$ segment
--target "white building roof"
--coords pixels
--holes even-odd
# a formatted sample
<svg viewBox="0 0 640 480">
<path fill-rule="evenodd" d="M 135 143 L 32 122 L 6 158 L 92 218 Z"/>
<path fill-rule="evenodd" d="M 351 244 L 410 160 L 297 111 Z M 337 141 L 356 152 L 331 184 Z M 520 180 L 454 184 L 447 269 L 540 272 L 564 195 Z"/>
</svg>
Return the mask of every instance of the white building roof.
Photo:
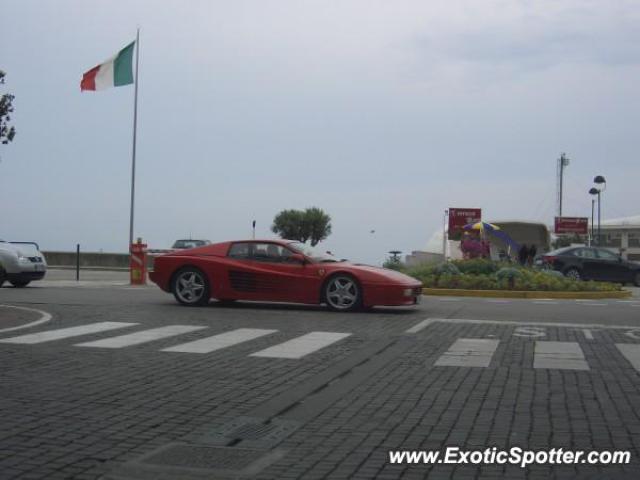
<svg viewBox="0 0 640 480">
<path fill-rule="evenodd" d="M 614 219 L 603 220 L 601 223 L 604 226 L 619 227 L 623 227 L 640 228 L 640 215 L 635 215 L 637 216 L 632 216 Z"/>
</svg>

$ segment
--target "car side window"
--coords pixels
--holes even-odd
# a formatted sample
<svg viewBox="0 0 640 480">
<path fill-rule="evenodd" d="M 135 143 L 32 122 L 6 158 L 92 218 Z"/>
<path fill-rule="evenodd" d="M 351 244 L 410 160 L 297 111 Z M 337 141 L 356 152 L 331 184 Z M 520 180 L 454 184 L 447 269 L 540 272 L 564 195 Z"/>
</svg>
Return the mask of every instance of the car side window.
<svg viewBox="0 0 640 480">
<path fill-rule="evenodd" d="M 288 263 L 292 254 L 290 250 L 280 245 L 272 243 L 254 243 L 253 248 L 252 259 L 256 261 L 275 263 Z"/>
<path fill-rule="evenodd" d="M 234 243 L 229 250 L 228 257 L 240 259 L 248 259 L 250 256 L 250 247 L 249 243 Z"/>
<path fill-rule="evenodd" d="M 599 250 L 596 250 L 598 257 L 599 258 L 604 260 L 615 261 L 618 259 L 618 256 L 611 252 L 607 250 L 601 249 L 597 249 Z"/>
<path fill-rule="evenodd" d="M 593 259 L 597 257 L 596 256 L 594 250 L 582 248 L 584 249 L 579 249 L 576 253 L 577 256 L 581 258 Z"/>
</svg>

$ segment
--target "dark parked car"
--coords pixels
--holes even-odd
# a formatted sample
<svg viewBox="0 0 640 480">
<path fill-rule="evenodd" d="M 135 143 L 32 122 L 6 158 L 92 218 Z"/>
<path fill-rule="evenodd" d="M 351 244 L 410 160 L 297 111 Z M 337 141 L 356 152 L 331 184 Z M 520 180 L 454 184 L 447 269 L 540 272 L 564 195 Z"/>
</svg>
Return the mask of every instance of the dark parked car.
<svg viewBox="0 0 640 480">
<path fill-rule="evenodd" d="M 569 278 L 589 280 L 619 282 L 624 283 L 633 282 L 636 286 L 640 286 L 640 263 L 627 261 L 618 255 L 604 248 L 578 246 L 561 248 L 544 254 L 541 258 L 542 268 L 549 268 L 559 271 Z"/>
</svg>

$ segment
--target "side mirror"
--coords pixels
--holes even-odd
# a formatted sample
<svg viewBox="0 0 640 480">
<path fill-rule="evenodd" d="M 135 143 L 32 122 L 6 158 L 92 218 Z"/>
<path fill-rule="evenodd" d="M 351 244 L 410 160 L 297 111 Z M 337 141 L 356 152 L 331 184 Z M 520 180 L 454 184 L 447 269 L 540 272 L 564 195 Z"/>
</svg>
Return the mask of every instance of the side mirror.
<svg viewBox="0 0 640 480">
<path fill-rule="evenodd" d="M 297 253 L 293 253 L 290 257 L 290 261 L 294 263 L 298 263 L 304 265 L 308 262 L 305 256 L 301 254 Z"/>
</svg>

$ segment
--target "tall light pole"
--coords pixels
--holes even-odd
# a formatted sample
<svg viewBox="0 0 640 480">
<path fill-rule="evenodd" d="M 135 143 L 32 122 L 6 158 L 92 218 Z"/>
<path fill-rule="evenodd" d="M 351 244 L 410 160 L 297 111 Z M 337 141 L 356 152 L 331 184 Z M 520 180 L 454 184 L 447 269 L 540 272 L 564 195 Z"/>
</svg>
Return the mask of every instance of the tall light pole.
<svg viewBox="0 0 640 480">
<path fill-rule="evenodd" d="M 602 187 L 598 189 L 598 245 L 601 245 L 602 242 L 601 237 L 601 193 L 606 190 L 606 181 L 604 176 L 599 175 L 594 178 L 594 183 Z"/>
<path fill-rule="evenodd" d="M 589 194 L 592 195 L 592 200 L 591 221 L 591 233 L 590 237 L 591 239 L 590 243 L 593 243 L 594 235 L 594 221 L 595 199 L 595 195 L 599 196 L 600 192 L 600 190 L 594 187 L 593 187 L 589 190 Z"/>
<path fill-rule="evenodd" d="M 447 229 L 448 217 L 449 213 L 448 209 L 445 209 L 444 213 L 443 226 L 443 243 L 442 247 L 443 251 L 443 261 L 447 262 Z"/>
<path fill-rule="evenodd" d="M 558 160 L 558 175 L 557 179 L 558 183 L 558 193 L 557 191 L 558 199 L 558 216 L 562 218 L 563 196 L 563 176 L 564 168 L 568 166 L 570 162 L 568 157 L 563 152 Z"/>
</svg>

